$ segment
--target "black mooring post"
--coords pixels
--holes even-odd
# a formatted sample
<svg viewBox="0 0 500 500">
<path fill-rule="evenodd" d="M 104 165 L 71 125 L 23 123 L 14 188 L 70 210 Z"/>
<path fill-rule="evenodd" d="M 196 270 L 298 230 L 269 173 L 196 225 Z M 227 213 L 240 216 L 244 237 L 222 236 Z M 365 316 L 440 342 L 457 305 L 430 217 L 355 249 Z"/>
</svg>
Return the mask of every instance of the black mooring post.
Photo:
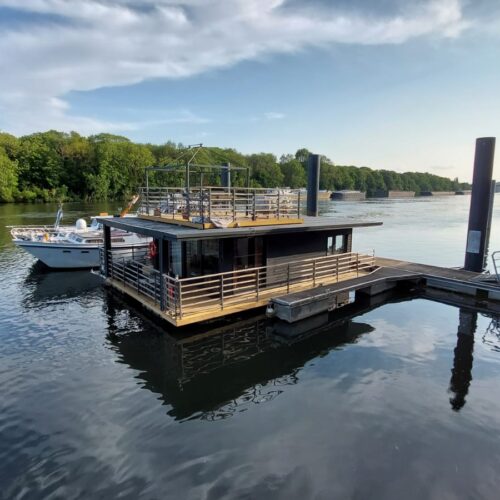
<svg viewBox="0 0 500 500">
<path fill-rule="evenodd" d="M 489 137 L 485 138 L 478 138 L 476 141 L 473 178 L 466 251 L 464 269 L 470 271 L 479 272 L 483 271 L 485 262 L 485 257 L 488 244 L 487 240 L 488 236 L 488 227 L 490 224 L 492 196 L 491 192 L 493 165 L 494 161 L 495 141 L 495 137 Z"/>
<path fill-rule="evenodd" d="M 310 154 L 308 160 L 308 170 L 307 193 L 307 216 L 318 216 L 318 196 L 320 177 L 320 155 L 316 154 Z"/>
<path fill-rule="evenodd" d="M 222 164 L 223 167 L 221 171 L 221 186 L 226 188 L 230 188 L 231 186 L 231 182 L 230 163 L 228 162 Z"/>
</svg>

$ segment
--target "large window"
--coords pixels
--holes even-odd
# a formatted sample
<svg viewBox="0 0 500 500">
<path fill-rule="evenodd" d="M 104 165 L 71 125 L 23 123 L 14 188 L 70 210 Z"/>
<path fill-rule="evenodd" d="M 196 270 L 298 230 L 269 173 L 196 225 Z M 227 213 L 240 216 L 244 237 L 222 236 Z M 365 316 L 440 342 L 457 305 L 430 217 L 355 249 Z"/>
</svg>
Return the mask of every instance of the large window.
<svg viewBox="0 0 500 500">
<path fill-rule="evenodd" d="M 237 270 L 263 266 L 264 264 L 264 251 L 263 238 L 259 236 L 258 237 L 242 238 L 235 239 L 234 256 L 234 269 Z"/>
<path fill-rule="evenodd" d="M 329 236 L 327 240 L 327 254 L 335 254 L 344 253 L 346 250 L 346 245 L 347 239 L 346 235 L 338 234 L 333 236 Z"/>
<path fill-rule="evenodd" d="M 214 240 L 208 240 L 202 241 L 198 240 L 194 241 L 189 241 L 185 243 L 185 277 L 191 277 L 205 275 L 219 272 L 219 239 Z"/>
</svg>

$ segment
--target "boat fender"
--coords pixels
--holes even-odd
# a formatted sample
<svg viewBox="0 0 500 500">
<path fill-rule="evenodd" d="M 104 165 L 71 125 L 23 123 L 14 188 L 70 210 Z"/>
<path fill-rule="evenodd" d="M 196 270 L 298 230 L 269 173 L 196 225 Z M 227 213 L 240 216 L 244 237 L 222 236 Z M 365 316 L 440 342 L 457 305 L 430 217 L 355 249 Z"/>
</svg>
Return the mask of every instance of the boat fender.
<svg viewBox="0 0 500 500">
<path fill-rule="evenodd" d="M 275 315 L 275 311 L 272 305 L 272 304 L 269 303 L 267 306 L 266 311 L 266 316 L 269 317 L 269 318 L 274 316 Z"/>
<path fill-rule="evenodd" d="M 149 244 L 149 258 L 152 259 L 156 257 L 157 253 L 157 247 L 155 242 L 153 241 L 152 240 Z"/>
</svg>

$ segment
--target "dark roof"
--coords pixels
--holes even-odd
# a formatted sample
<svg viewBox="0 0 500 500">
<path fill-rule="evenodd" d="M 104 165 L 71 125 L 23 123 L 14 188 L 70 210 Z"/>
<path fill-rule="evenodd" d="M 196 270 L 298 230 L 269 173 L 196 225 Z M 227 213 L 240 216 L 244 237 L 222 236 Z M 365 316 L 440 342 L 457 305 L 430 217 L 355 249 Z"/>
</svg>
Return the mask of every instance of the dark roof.
<svg viewBox="0 0 500 500">
<path fill-rule="evenodd" d="M 330 217 L 318 216 L 320 217 L 304 217 L 304 224 L 291 224 L 233 228 L 200 229 L 132 217 L 122 218 L 118 217 L 110 218 L 96 218 L 99 222 L 112 227 L 142 234 L 160 239 L 178 240 L 224 238 L 243 236 L 252 236 L 268 234 L 283 234 L 287 233 L 346 229 L 362 227 L 379 226 L 383 222 L 352 221 L 348 219 L 338 219 Z"/>
</svg>

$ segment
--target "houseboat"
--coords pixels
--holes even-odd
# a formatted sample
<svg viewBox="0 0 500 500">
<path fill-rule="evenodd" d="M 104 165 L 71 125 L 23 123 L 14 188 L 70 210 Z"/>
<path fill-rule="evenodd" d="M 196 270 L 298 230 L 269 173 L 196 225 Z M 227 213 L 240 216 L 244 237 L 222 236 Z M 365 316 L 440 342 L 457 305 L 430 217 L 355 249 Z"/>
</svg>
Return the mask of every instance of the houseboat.
<svg viewBox="0 0 500 500">
<path fill-rule="evenodd" d="M 101 252 L 101 273 L 108 284 L 133 298 L 165 320 L 176 326 L 198 323 L 247 310 L 266 306 L 273 298 L 358 277 L 373 272 L 375 256 L 352 252 L 352 234 L 354 228 L 380 225 L 382 223 L 345 220 L 317 216 L 319 157 L 312 154 L 309 163 L 308 215 L 303 215 L 300 191 L 231 186 L 231 175 L 237 169 L 228 165 L 214 166 L 198 165 L 185 168 L 174 165 L 148 169 L 145 187 L 141 188 L 140 205 L 137 218 L 99 218 L 104 227 L 104 246 Z M 126 254 L 115 246 L 111 236 L 112 228 L 152 238 L 146 255 Z M 149 177 L 150 171 L 183 174 L 183 187 L 154 187 Z M 214 169 L 220 173 L 220 186 L 203 185 L 204 176 L 214 180 Z"/>
</svg>

